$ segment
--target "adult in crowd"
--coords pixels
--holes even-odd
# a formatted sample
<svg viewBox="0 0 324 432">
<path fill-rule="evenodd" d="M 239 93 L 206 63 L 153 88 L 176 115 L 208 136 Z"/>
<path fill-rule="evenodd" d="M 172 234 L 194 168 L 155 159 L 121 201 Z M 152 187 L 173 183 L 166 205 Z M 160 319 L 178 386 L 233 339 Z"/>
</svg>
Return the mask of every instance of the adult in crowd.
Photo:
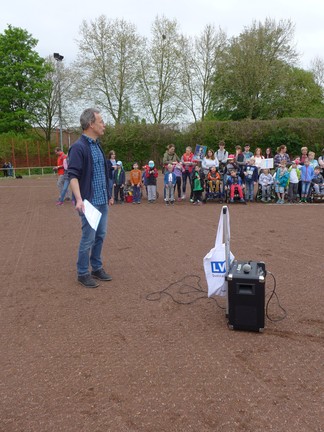
<svg viewBox="0 0 324 432">
<path fill-rule="evenodd" d="M 67 157 L 63 151 L 58 147 L 55 148 L 55 153 L 57 157 L 57 166 L 52 169 L 57 173 L 57 186 L 59 190 L 59 197 L 58 202 L 60 199 L 60 197 L 62 193 L 64 185 L 64 170 L 65 172 L 64 165 L 64 161 Z"/>
<path fill-rule="evenodd" d="M 63 205 L 65 199 L 69 201 L 71 198 L 70 199 L 69 188 L 70 180 L 68 176 L 68 165 L 69 157 L 67 156 L 63 161 L 64 173 L 64 177 L 63 175 L 64 181 L 64 182 L 62 190 L 59 198 L 57 202 L 56 203 L 57 206 Z"/>
<path fill-rule="evenodd" d="M 206 156 L 203 158 L 202 163 L 202 167 L 204 175 L 207 176 L 208 173 L 211 167 L 213 167 L 213 166 L 217 168 L 219 167 L 219 162 L 212 149 L 208 149 L 207 152 Z"/>
<path fill-rule="evenodd" d="M 265 153 L 264 158 L 267 159 L 272 159 L 273 157 L 272 149 L 269 147 L 267 147 L 265 151 Z"/>
<path fill-rule="evenodd" d="M 7 164 L 6 160 L 2 166 L 3 174 L 4 177 L 8 177 L 8 163 Z"/>
<path fill-rule="evenodd" d="M 8 167 L 8 175 L 9 177 L 13 177 L 13 166 L 11 162 L 9 161 L 7 165 Z"/>
<path fill-rule="evenodd" d="M 167 170 L 167 166 L 170 164 L 175 165 L 179 162 L 180 162 L 180 159 L 175 152 L 175 145 L 173 144 L 169 144 L 167 147 L 163 157 L 163 171 L 166 170 Z"/>
<path fill-rule="evenodd" d="M 215 152 L 215 156 L 216 156 L 219 162 L 219 163 L 226 164 L 228 159 L 228 151 L 225 150 L 225 143 L 222 139 L 222 141 L 220 141 L 218 145 L 219 145 L 219 149 Z"/>
<path fill-rule="evenodd" d="M 262 162 L 262 161 L 264 158 L 264 157 L 262 153 L 262 149 L 259 147 L 258 146 L 255 150 L 254 155 L 255 165 L 258 169 L 259 173 L 261 168 Z"/>
<path fill-rule="evenodd" d="M 184 169 L 183 173 L 182 174 L 182 193 L 183 193 L 181 198 L 184 199 L 186 198 L 186 190 L 187 180 L 189 180 L 190 190 L 191 190 L 190 195 L 191 199 L 193 194 L 192 189 L 192 174 L 195 164 L 193 160 L 194 155 L 190 146 L 187 146 L 186 149 L 185 153 L 182 155 L 181 160 L 182 165 Z"/>
<path fill-rule="evenodd" d="M 304 165 L 305 160 L 308 158 L 308 147 L 304 147 L 306 146 L 302 147 L 301 146 L 300 152 L 301 150 L 301 154 L 299 158 L 299 163 L 300 165 Z"/>
<path fill-rule="evenodd" d="M 284 159 L 287 167 L 290 163 L 290 158 L 288 154 L 287 153 L 287 149 L 286 145 L 280 145 L 282 146 L 278 147 L 276 155 L 274 157 L 274 166 L 275 168 L 279 167 L 280 164 Z"/>
<path fill-rule="evenodd" d="M 247 163 L 248 160 L 252 157 L 253 157 L 253 153 L 250 150 L 250 146 L 249 144 L 245 144 L 243 154 L 245 163 Z"/>
<path fill-rule="evenodd" d="M 83 133 L 82 135 L 72 146 L 69 153 L 69 162 L 68 173 L 70 180 L 71 189 L 75 198 L 75 207 L 81 217 L 82 233 L 78 253 L 77 268 L 78 282 L 86 288 L 95 288 L 99 285 L 96 280 L 109 281 L 113 279 L 104 269 L 101 254 L 104 240 L 107 232 L 108 210 L 108 204 L 113 205 L 113 200 L 109 192 L 109 176 L 106 158 L 99 142 L 99 138 L 104 135 L 105 125 L 99 110 L 92 108 L 88 108 L 81 114 L 80 121 Z M 85 215 L 85 207 L 84 200 L 88 201 L 101 213 L 101 217 L 96 231 L 91 227 Z M 92 270 L 90 275 L 89 268 L 90 263 Z"/>
</svg>

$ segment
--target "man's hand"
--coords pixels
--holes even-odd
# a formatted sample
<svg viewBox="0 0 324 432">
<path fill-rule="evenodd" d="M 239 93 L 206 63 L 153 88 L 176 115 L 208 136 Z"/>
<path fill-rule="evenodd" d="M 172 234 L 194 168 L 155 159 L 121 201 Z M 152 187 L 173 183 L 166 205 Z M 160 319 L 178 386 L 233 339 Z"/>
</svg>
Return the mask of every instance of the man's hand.
<svg viewBox="0 0 324 432">
<path fill-rule="evenodd" d="M 75 209 L 77 210 L 79 214 L 84 214 L 85 212 L 85 207 L 82 199 L 81 198 L 77 200 L 75 205 Z"/>
</svg>

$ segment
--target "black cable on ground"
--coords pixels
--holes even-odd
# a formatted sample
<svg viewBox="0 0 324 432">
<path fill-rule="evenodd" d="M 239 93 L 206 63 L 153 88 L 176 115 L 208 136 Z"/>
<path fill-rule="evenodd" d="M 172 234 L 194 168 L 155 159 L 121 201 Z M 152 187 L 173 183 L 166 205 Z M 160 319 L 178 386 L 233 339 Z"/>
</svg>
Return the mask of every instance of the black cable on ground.
<svg viewBox="0 0 324 432">
<path fill-rule="evenodd" d="M 167 287 L 160 291 L 150 293 L 146 296 L 146 300 L 151 301 L 158 301 L 161 299 L 162 295 L 166 295 L 170 297 L 176 303 L 182 305 L 187 305 L 192 304 L 199 300 L 204 299 L 209 299 L 215 301 L 217 306 L 221 309 L 226 309 L 225 307 L 221 306 L 218 302 L 216 298 L 212 297 L 208 298 L 208 294 L 203 288 L 200 283 L 201 279 L 198 275 L 194 275 L 190 274 L 177 281 L 170 284 Z M 197 287 L 187 283 L 183 283 L 177 293 L 181 295 L 199 294 L 200 295 L 193 300 L 185 301 L 180 301 L 175 299 L 173 295 L 167 291 L 175 285 L 184 282 L 188 278 L 197 278 L 197 283 L 198 289 Z"/>
<path fill-rule="evenodd" d="M 282 320 L 286 318 L 287 316 L 287 312 L 281 305 L 278 296 L 276 292 L 276 280 L 274 275 L 269 271 L 267 271 L 267 274 L 270 274 L 272 277 L 274 282 L 274 286 L 269 298 L 266 304 L 266 315 L 269 320 L 273 322 L 277 322 Z M 283 315 L 278 317 L 272 318 L 269 315 L 268 310 L 269 304 L 271 300 L 274 296 L 277 300 L 277 304 L 283 313 Z"/>
</svg>

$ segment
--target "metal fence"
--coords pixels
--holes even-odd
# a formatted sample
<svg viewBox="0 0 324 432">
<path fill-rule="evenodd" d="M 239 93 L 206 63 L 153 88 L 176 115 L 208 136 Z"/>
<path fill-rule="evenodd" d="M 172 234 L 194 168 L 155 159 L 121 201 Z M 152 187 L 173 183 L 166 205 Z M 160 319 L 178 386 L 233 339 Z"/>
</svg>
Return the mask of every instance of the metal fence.
<svg viewBox="0 0 324 432">
<path fill-rule="evenodd" d="M 53 167 L 54 166 L 45 166 L 41 167 L 24 167 L 14 168 L 16 167 L 8 168 L 0 168 L 0 177 L 3 178 L 14 178 L 20 175 L 23 176 L 41 175 L 45 175 L 54 174 Z"/>
</svg>

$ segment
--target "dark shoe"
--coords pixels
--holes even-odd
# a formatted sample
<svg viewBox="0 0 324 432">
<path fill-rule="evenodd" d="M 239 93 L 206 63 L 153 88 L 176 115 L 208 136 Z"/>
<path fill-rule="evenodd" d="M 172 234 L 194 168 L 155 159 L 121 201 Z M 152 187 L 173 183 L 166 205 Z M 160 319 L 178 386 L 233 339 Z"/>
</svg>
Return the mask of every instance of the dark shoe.
<svg viewBox="0 0 324 432">
<path fill-rule="evenodd" d="M 90 274 L 95 278 L 104 281 L 111 281 L 112 279 L 112 277 L 103 270 L 103 268 L 100 269 L 95 271 L 90 272 L 92 273 Z"/>
<path fill-rule="evenodd" d="M 88 274 L 86 275 L 78 276 L 78 282 L 82 285 L 87 288 L 95 288 L 99 286 L 99 284 Z"/>
</svg>

